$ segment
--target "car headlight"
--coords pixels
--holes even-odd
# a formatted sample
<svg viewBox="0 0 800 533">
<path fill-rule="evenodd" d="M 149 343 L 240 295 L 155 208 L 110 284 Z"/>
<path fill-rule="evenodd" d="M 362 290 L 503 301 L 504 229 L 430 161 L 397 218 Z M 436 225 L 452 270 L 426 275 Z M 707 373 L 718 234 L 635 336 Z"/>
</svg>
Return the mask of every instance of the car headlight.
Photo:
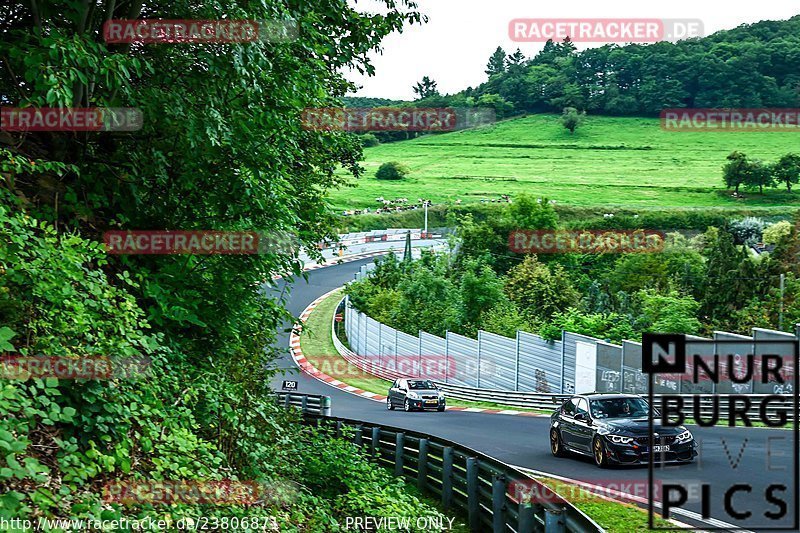
<svg viewBox="0 0 800 533">
<path fill-rule="evenodd" d="M 407 395 L 408 398 L 411 399 L 417 400 L 421 398 L 420 397 L 418 393 L 413 392 L 409 392 Z"/>
<path fill-rule="evenodd" d="M 693 437 L 690 431 L 686 430 L 678 435 L 676 438 L 676 442 L 678 443 L 682 443 L 687 442 L 693 439 Z"/>
<path fill-rule="evenodd" d="M 618 435 L 606 435 L 606 438 L 612 442 L 618 444 L 628 444 L 635 440 L 631 437 L 622 436 Z"/>
</svg>

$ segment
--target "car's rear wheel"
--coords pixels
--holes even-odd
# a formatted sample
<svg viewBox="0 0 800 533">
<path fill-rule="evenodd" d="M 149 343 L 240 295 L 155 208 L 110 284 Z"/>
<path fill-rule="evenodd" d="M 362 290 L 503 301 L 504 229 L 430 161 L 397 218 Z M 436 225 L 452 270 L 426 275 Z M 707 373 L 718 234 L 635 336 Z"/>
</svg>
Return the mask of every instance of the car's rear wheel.
<svg viewBox="0 0 800 533">
<path fill-rule="evenodd" d="M 552 428 L 550 434 L 550 440 L 551 450 L 552 454 L 556 457 L 564 457 L 566 454 L 562 444 L 560 434 L 556 428 Z"/>
<path fill-rule="evenodd" d="M 597 466 L 601 468 L 605 468 L 609 466 L 605 445 L 600 437 L 596 437 L 593 442 L 593 446 L 592 447 L 594 460 Z"/>
<path fill-rule="evenodd" d="M 387 410 L 394 410 L 395 407 L 394 406 L 392 402 L 390 397 L 387 397 Z"/>
<path fill-rule="evenodd" d="M 409 412 L 411 411 L 411 407 L 410 403 L 408 399 L 405 399 L 404 404 L 404 411 Z"/>
</svg>

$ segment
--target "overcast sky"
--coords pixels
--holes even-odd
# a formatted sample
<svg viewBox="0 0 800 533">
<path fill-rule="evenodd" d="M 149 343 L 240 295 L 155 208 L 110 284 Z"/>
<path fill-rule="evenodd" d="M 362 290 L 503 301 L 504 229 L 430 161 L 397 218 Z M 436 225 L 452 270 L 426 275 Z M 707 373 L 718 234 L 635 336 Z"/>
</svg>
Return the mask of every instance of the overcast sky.
<svg viewBox="0 0 800 533">
<path fill-rule="evenodd" d="M 429 17 L 428 24 L 407 26 L 401 34 L 393 34 L 383 41 L 383 54 L 372 54 L 376 75 L 372 77 L 361 76 L 356 71 L 346 76 L 361 87 L 356 95 L 361 96 L 411 100 L 414 96 L 411 87 L 426 74 L 437 81 L 441 93 L 455 93 L 469 86 L 474 87 L 486 80 L 485 67 L 489 57 L 499 44 L 509 53 L 519 47 L 528 58 L 542 48 L 543 43 L 515 43 L 508 37 L 508 22 L 516 18 L 646 18 L 699 19 L 703 22 L 705 34 L 763 20 L 786 19 L 800 13 L 800 2 L 796 0 L 769 0 L 758 2 L 709 2 L 701 0 L 675 0 L 652 2 L 625 0 L 558 0 L 546 2 L 534 0 L 418 0 L 420 11 Z M 351 0 L 360 11 L 380 12 L 374 0 Z M 600 44 L 579 44 L 580 49 Z"/>
</svg>

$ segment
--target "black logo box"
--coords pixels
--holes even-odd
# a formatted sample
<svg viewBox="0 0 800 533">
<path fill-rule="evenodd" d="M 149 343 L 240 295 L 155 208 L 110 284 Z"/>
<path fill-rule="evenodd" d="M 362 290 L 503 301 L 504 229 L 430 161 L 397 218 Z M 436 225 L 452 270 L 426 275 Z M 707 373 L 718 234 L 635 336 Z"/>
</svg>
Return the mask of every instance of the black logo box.
<svg viewBox="0 0 800 533">
<path fill-rule="evenodd" d="M 798 374 L 800 363 L 800 340 L 753 339 L 698 339 L 693 337 L 689 341 L 683 334 L 667 334 L 643 333 L 642 346 L 642 369 L 648 376 L 648 400 L 651 411 L 654 404 L 654 376 L 661 373 L 670 374 L 681 374 L 687 371 L 687 345 L 752 344 L 754 348 L 764 345 L 792 345 L 793 357 L 793 403 L 794 407 L 792 429 L 794 450 L 793 459 L 794 516 L 792 525 L 779 527 L 752 526 L 744 527 L 703 527 L 702 531 L 752 531 L 754 527 L 760 531 L 798 531 L 800 527 L 800 505 L 797 500 L 800 496 L 800 419 L 800 378 Z M 648 508 L 649 530 L 676 531 L 676 527 L 655 527 L 654 520 L 656 513 L 654 502 L 654 469 L 655 463 L 654 454 L 650 452 L 648 464 Z M 667 354 L 673 344 L 675 348 L 673 362 L 660 357 L 658 362 L 653 361 L 654 345 L 658 346 Z M 653 417 L 652 410 L 649 419 L 649 436 L 652 443 L 654 438 Z M 715 357 L 721 356 L 715 352 Z"/>
</svg>

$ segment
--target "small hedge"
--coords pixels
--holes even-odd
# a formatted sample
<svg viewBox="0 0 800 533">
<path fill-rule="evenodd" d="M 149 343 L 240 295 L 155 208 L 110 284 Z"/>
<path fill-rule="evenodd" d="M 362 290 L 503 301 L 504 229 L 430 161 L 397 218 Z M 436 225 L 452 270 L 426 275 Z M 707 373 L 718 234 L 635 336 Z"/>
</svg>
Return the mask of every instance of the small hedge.
<svg viewBox="0 0 800 533">
<path fill-rule="evenodd" d="M 380 180 L 400 180 L 406 177 L 410 171 L 406 166 L 398 162 L 394 161 L 382 164 L 376 173 L 376 178 Z"/>
</svg>

